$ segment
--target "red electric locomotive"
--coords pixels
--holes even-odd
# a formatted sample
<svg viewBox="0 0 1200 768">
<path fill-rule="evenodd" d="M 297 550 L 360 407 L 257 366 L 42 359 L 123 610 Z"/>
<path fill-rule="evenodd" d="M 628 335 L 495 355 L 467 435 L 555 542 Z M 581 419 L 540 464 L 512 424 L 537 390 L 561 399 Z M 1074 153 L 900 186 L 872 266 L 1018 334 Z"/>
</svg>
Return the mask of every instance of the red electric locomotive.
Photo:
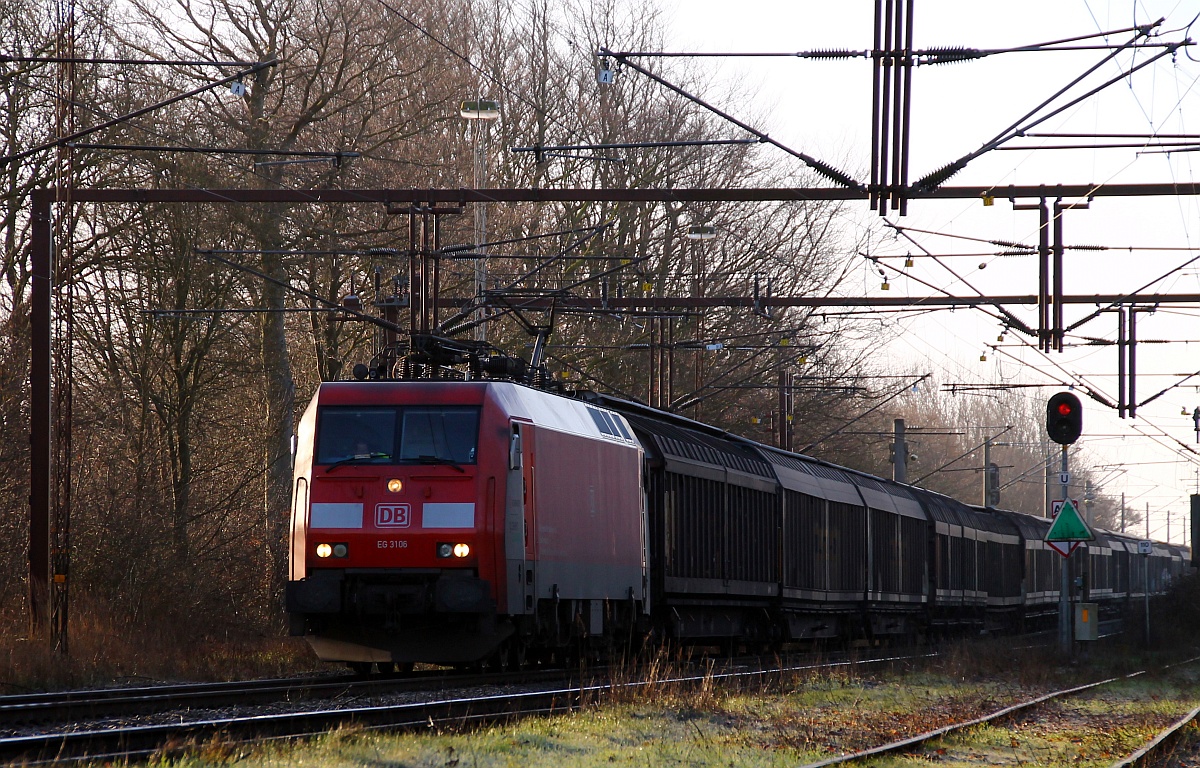
<svg viewBox="0 0 1200 768">
<path fill-rule="evenodd" d="M 295 462 L 291 530 L 291 564 L 285 599 L 293 634 L 304 635 L 320 658 L 367 669 L 369 665 L 520 663 L 527 652 L 550 653 L 580 648 L 583 642 L 629 636 L 648 609 L 645 505 L 642 484 L 642 450 L 624 418 L 609 410 L 514 383 L 490 381 L 391 381 L 322 383 L 300 422 Z"/>
</svg>

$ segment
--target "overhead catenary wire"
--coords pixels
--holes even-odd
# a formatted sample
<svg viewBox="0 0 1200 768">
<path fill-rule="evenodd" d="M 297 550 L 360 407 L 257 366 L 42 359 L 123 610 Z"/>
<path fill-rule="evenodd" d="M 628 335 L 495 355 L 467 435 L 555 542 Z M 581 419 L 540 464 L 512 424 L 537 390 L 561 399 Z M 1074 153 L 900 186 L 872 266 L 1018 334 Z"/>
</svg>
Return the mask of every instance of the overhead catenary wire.
<svg viewBox="0 0 1200 768">
<path fill-rule="evenodd" d="M 1000 48 L 982 49 L 959 47 L 944 47 L 913 50 L 912 56 L 929 58 L 944 57 L 943 60 L 918 62 L 923 63 L 940 63 L 961 58 L 977 58 L 999 54 L 1033 52 L 1054 52 L 1088 50 L 1110 50 L 1122 47 L 1107 43 L 1088 46 L 1072 46 L 1067 44 L 1113 35 L 1139 31 L 1140 26 L 1074 36 L 1046 42 Z M 740 52 L 728 51 L 618 51 L 610 55 L 617 57 L 676 58 L 777 58 L 832 59 L 870 58 L 872 51 L 861 49 L 815 49 L 806 51 L 782 52 L 744 51 Z M 1148 43 L 1138 47 L 1163 47 L 1166 43 Z"/>
<path fill-rule="evenodd" d="M 1135 37 L 1122 46 L 1117 47 L 1109 54 L 1047 99 L 985 143 L 978 149 L 952 162 L 916 181 L 913 186 L 919 190 L 930 191 L 940 186 L 948 179 L 962 170 L 971 161 L 1087 99 L 1117 82 L 1152 64 L 1159 59 L 1172 53 L 1185 43 L 1172 44 L 1144 62 L 1131 66 L 1128 70 L 1045 114 L 1039 114 L 1044 109 L 1106 64 L 1114 60 L 1118 54 L 1126 50 L 1137 40 L 1146 36 L 1161 23 L 1161 19 L 1157 22 L 1137 28 Z"/>
<path fill-rule="evenodd" d="M 240 80 L 265 68 L 275 66 L 279 60 L 273 59 L 252 66 L 233 74 L 188 91 L 112 119 L 97 125 L 16 153 L 0 157 L 0 165 L 6 165 L 59 146 L 65 146 L 83 137 L 128 121 L 220 86 Z"/>
</svg>

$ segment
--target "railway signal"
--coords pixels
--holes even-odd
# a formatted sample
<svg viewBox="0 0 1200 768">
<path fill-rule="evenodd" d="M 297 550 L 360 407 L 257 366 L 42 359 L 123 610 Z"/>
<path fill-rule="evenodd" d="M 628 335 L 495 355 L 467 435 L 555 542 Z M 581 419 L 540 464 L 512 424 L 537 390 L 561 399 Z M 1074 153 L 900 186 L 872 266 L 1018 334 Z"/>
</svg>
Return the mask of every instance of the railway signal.
<svg viewBox="0 0 1200 768">
<path fill-rule="evenodd" d="M 1091 533 L 1078 517 L 1077 511 L 1069 499 L 1069 487 L 1068 446 L 1076 442 L 1082 433 L 1082 409 L 1079 397 L 1069 392 L 1060 392 L 1051 396 L 1047 402 L 1046 427 L 1049 438 L 1062 446 L 1060 478 L 1064 502 L 1061 510 L 1045 539 L 1048 545 L 1069 560 L 1061 570 L 1059 605 L 1059 648 L 1064 655 L 1069 655 L 1072 647 L 1072 633 L 1070 603 L 1070 570 L 1069 557 L 1076 547 L 1076 542 L 1090 540 Z M 1069 524 L 1077 520 L 1087 535 L 1083 535 Z M 1070 528 L 1064 536 L 1064 526 Z"/>
<path fill-rule="evenodd" d="M 1062 392 L 1052 395 L 1047 404 L 1046 429 L 1051 440 L 1064 446 L 1075 443 L 1081 435 L 1082 429 L 1082 409 L 1080 401 L 1074 394 L 1067 392 Z"/>
</svg>

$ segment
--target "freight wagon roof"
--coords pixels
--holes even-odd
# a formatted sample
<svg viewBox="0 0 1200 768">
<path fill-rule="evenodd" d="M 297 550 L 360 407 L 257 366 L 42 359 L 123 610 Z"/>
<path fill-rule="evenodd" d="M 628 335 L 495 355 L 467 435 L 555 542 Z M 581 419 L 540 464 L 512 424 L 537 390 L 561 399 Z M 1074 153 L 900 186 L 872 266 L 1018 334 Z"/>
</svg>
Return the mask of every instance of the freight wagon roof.
<svg viewBox="0 0 1200 768">
<path fill-rule="evenodd" d="M 1010 510 L 1002 510 L 998 513 L 1006 517 L 1016 525 L 1025 540 L 1042 540 L 1051 525 L 1049 519 Z"/>
<path fill-rule="evenodd" d="M 645 446 L 660 457 L 674 457 L 700 463 L 724 467 L 774 480 L 775 476 L 769 465 L 747 447 L 736 442 L 674 424 L 625 413 L 628 421 L 651 445 Z"/>
<path fill-rule="evenodd" d="M 799 454 L 790 453 L 767 446 L 754 444 L 774 466 L 785 488 L 857 505 L 865 499 L 867 506 L 924 520 L 926 515 L 907 486 L 889 482 L 873 476 Z"/>
<path fill-rule="evenodd" d="M 931 520 L 959 526 L 965 522 L 959 512 L 966 508 L 958 502 L 954 500 L 936 493 L 927 491 L 920 494 L 920 498 L 928 511 Z"/>
<path fill-rule="evenodd" d="M 790 490 L 857 506 L 862 503 L 860 495 L 848 472 L 838 467 L 821 463 L 814 459 L 802 455 L 789 453 L 776 449 L 758 446 L 764 457 L 773 464 L 776 473 L 783 486 Z"/>
<path fill-rule="evenodd" d="M 997 513 L 994 509 L 968 505 L 964 505 L 971 524 L 978 529 L 987 531 L 1007 534 L 1015 536 L 1020 535 L 1020 529 L 1009 517 Z"/>
<path fill-rule="evenodd" d="M 1111 532 L 1105 532 L 1105 536 L 1107 540 L 1109 547 L 1115 551 L 1128 552 L 1137 553 L 1137 547 L 1136 541 L 1124 536 Z M 1096 531 L 1098 538 L 1101 532 Z"/>
<path fill-rule="evenodd" d="M 888 482 L 867 474 L 852 471 L 848 473 L 851 479 L 860 489 L 865 501 L 869 507 L 879 509 L 925 520 L 927 514 L 913 495 L 905 486 L 892 482 Z"/>
<path fill-rule="evenodd" d="M 1112 532 L 1107 531 L 1103 529 L 1092 527 L 1092 531 L 1095 537 L 1096 544 L 1105 546 L 1118 551 L 1129 551 L 1125 541 L 1120 537 Z M 1136 544 L 1135 542 L 1132 550 L 1136 552 Z"/>
<path fill-rule="evenodd" d="M 684 417 L 658 410 L 642 404 L 615 398 L 598 393 L 579 393 L 583 399 L 621 413 L 646 440 L 644 447 L 653 457 L 663 459 L 671 457 L 714 466 L 719 466 L 775 480 L 775 475 L 768 463 L 743 441 L 719 429 Z"/>
</svg>

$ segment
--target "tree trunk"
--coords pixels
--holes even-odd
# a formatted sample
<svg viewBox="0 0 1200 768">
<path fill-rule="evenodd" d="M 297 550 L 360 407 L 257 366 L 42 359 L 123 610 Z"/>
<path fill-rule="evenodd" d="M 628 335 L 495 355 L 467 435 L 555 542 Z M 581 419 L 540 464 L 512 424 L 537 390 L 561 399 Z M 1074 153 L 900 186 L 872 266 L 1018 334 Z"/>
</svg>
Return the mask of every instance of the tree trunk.
<svg viewBox="0 0 1200 768">
<path fill-rule="evenodd" d="M 285 291 L 281 285 L 267 281 L 262 290 L 263 313 L 262 318 L 261 355 L 265 388 L 264 521 L 263 530 L 269 557 L 270 570 L 268 588 L 271 597 L 280 597 L 286 574 L 287 552 L 286 548 L 291 479 L 291 441 L 294 429 L 295 384 L 292 374 L 285 325 Z M 280 211 L 272 210 L 264 226 L 260 247 L 266 252 L 263 257 L 264 272 L 276 280 L 286 283 L 287 275 L 282 256 L 271 251 L 280 249 Z"/>
</svg>

